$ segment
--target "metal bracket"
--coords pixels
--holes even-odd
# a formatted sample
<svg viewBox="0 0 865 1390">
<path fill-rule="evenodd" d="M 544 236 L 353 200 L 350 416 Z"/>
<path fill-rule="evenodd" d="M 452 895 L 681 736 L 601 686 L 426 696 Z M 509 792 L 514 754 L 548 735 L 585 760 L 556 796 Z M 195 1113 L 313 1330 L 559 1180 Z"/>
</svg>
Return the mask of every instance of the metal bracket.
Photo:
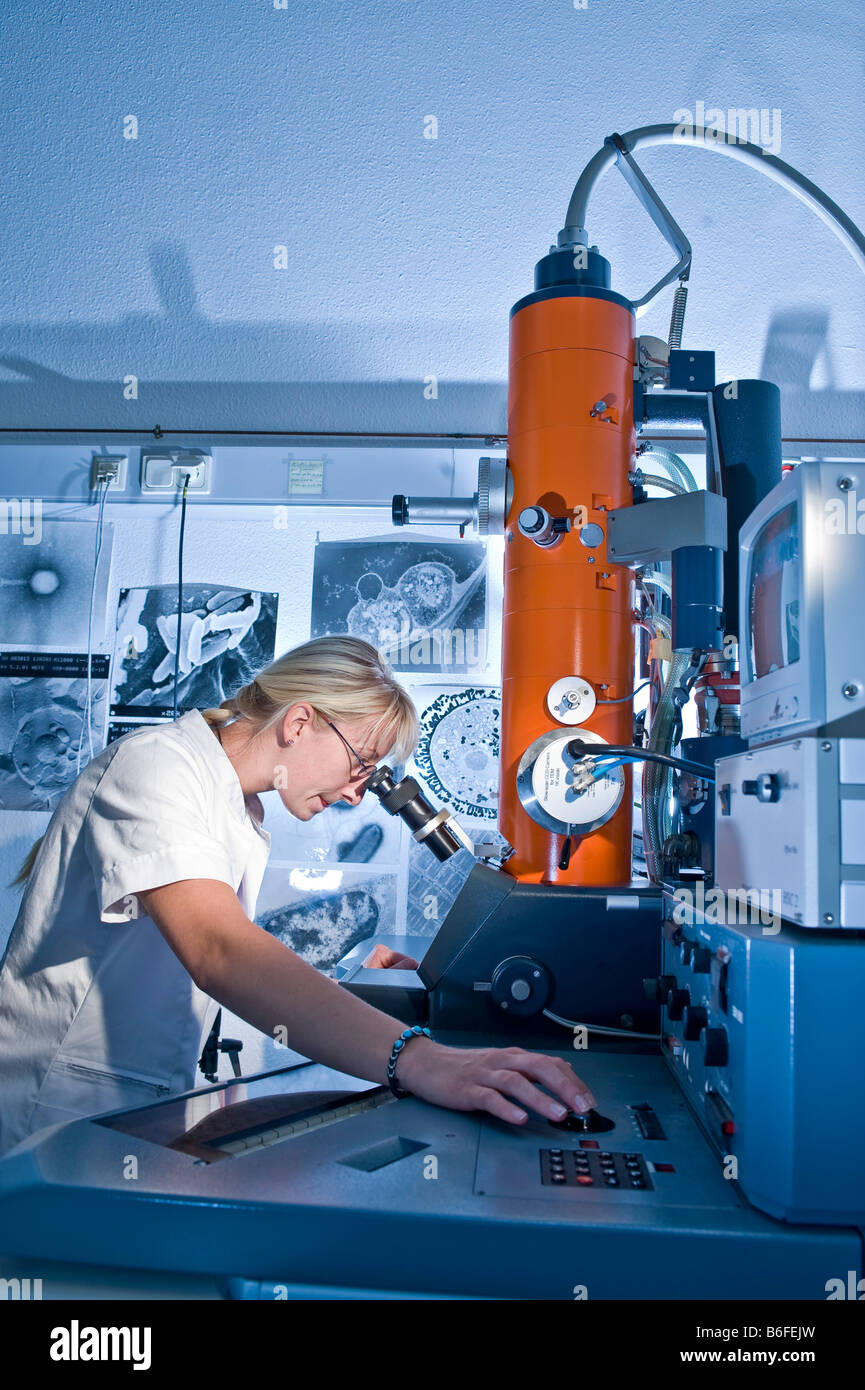
<svg viewBox="0 0 865 1390">
<path fill-rule="evenodd" d="M 628 184 L 666 241 L 679 257 L 677 264 L 666 274 L 642 298 L 631 301 L 636 310 L 649 303 L 662 288 L 675 279 L 687 280 L 690 273 L 692 250 L 690 243 L 682 230 L 634 160 L 622 136 L 615 133 L 605 139 L 604 144 L 612 147 L 616 153 L 616 164 Z"/>
<path fill-rule="evenodd" d="M 726 551 L 728 542 L 726 497 L 703 490 L 661 499 L 652 499 L 639 505 L 614 509 L 608 513 L 606 556 L 608 563 L 640 566 L 669 560 L 673 550 L 681 547 L 706 546 Z"/>
</svg>

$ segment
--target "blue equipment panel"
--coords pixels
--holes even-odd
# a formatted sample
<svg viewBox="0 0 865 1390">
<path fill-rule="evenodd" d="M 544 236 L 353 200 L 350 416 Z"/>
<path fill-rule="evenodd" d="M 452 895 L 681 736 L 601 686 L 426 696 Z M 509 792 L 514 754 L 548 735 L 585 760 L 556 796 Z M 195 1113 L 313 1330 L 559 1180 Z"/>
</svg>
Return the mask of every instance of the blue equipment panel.
<svg viewBox="0 0 865 1390">
<path fill-rule="evenodd" d="M 665 886 L 664 966 L 656 994 L 663 1004 L 664 1056 L 719 1157 L 732 1157 L 740 1186 L 750 1202 L 776 1218 L 792 1222 L 865 1225 L 865 1111 L 860 1088 L 840 1060 L 860 1059 L 865 1051 L 865 951 L 860 932 L 802 930 L 717 890 L 696 890 L 694 883 Z M 711 917 L 731 917 L 758 919 L 722 925 Z"/>
<path fill-rule="evenodd" d="M 299 1286 L 441 1296 L 508 1298 L 825 1298 L 827 1281 L 862 1267 L 860 1234 L 854 1229 L 785 1225 L 754 1209 L 724 1171 L 660 1054 L 598 1049 L 562 1052 L 598 1099 L 597 1129 L 568 1128 L 533 1115 L 519 1128 L 478 1113 L 453 1112 L 413 1099 L 395 1101 L 384 1087 L 349 1093 L 303 1093 L 303 1071 L 287 1071 L 218 1086 L 143 1108 L 51 1127 L 26 1139 L 0 1162 L 0 1228 L 7 1253 L 125 1268 L 201 1272 L 235 1281 L 234 1290 Z M 484 1038 L 453 1035 L 441 1041 L 486 1045 Z M 545 1181 L 555 1169 L 566 1181 Z"/>
</svg>

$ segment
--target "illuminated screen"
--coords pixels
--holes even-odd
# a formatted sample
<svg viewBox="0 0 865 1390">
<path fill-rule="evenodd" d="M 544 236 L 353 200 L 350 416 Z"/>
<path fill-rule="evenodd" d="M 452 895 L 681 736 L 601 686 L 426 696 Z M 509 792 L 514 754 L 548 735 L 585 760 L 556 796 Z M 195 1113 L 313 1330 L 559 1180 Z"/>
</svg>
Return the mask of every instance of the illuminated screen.
<svg viewBox="0 0 865 1390">
<path fill-rule="evenodd" d="M 758 678 L 787 667 L 800 659 L 799 618 L 801 576 L 798 513 L 797 501 L 793 501 L 770 519 L 757 536 L 752 553 L 749 601 L 749 646 L 752 677 Z"/>
</svg>

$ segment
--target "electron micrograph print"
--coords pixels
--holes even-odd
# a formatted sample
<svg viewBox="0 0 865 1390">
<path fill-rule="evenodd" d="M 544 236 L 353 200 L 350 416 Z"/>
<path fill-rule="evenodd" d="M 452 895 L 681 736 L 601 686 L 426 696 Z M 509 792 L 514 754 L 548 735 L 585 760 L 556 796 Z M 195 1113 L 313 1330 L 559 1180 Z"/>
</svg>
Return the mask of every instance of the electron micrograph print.
<svg viewBox="0 0 865 1390">
<path fill-rule="evenodd" d="M 147 719 L 149 720 L 127 720 L 115 722 L 111 720 L 108 724 L 106 744 L 110 744 L 139 728 L 146 727 L 156 727 L 167 721 Z"/>
<path fill-rule="evenodd" d="M 8 653 L 0 657 L 0 809 L 52 811 L 78 774 L 94 756 L 104 748 L 107 708 L 108 658 L 94 655 L 91 671 L 89 724 L 86 718 L 87 702 L 86 654 Z M 9 662 L 28 657 L 32 669 L 49 662 L 56 674 L 8 675 Z M 62 673 L 71 668 L 81 671 L 77 677 Z"/>
<path fill-rule="evenodd" d="M 259 670 L 274 659 L 278 594 L 201 584 L 183 584 L 178 671 L 178 713 L 217 706 L 241 686 L 251 681 Z M 174 678 L 178 631 L 177 586 L 170 585 L 121 590 L 117 619 L 111 714 L 117 716 L 171 716 L 173 712 Z"/>
<path fill-rule="evenodd" d="M 430 850 L 412 838 L 409 842 L 408 889 L 406 908 L 406 934 L 410 936 L 435 936 L 476 862 L 474 855 L 467 849 L 462 849 L 443 862 L 438 861 Z"/>
<path fill-rule="evenodd" d="M 422 685 L 409 690 L 420 719 L 420 741 L 408 767 L 436 807 L 448 806 L 475 846 L 490 845 L 493 856 L 501 853 L 507 843 L 497 829 L 501 703 L 501 689 L 493 687 L 467 687 L 459 690 Z M 469 850 L 462 849 L 445 862 L 439 862 L 427 848 L 411 839 L 409 849 L 406 932 L 411 935 L 435 935 L 477 860 Z"/>
<path fill-rule="evenodd" d="M 495 821 L 497 815 L 500 747 L 501 692 L 498 688 L 471 687 L 456 690 L 420 687 L 410 691 L 420 718 L 420 741 L 412 759 L 414 767 L 434 796 L 460 816 Z"/>
<path fill-rule="evenodd" d="M 318 970 L 330 976 L 340 959 L 362 941 L 379 934 L 392 935 L 396 929 L 397 878 L 395 873 L 371 874 L 356 868 L 331 865 L 326 867 L 267 867 L 259 897 L 255 921 Z"/>
<path fill-rule="evenodd" d="M 270 862 L 300 863 L 309 865 L 352 864 L 395 867 L 399 864 L 401 847 L 401 820 L 387 813 L 373 793 L 367 792 L 355 808 L 346 802 L 336 802 L 306 821 L 295 817 L 285 808 L 276 790 L 261 795 L 264 812 L 263 828 L 271 835 Z"/>
<path fill-rule="evenodd" d="M 98 648 L 105 638 L 106 600 L 111 561 L 113 526 L 104 522 L 94 585 L 97 523 L 44 520 L 38 511 L 27 528 L 0 533 L 0 643 L 3 647 L 20 646 L 31 648 L 87 649 L 89 626 L 91 648 Z M 93 594 L 93 616 L 90 622 L 91 589 Z"/>
<path fill-rule="evenodd" d="M 443 541 L 432 538 L 401 540 L 371 538 L 360 541 L 316 542 L 310 636 L 346 633 L 368 640 L 395 670 L 466 674 L 483 669 L 487 659 L 487 617 L 486 548 L 480 543 Z"/>
</svg>

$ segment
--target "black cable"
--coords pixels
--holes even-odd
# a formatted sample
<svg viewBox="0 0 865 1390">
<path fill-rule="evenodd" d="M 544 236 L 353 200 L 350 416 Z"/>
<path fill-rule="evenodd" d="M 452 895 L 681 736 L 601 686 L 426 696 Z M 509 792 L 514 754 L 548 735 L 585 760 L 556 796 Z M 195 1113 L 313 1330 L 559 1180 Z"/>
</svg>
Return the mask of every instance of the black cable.
<svg viewBox="0 0 865 1390">
<path fill-rule="evenodd" d="M 567 744 L 567 752 L 575 758 L 590 755 L 596 758 L 603 758 L 609 755 L 625 756 L 634 761 L 648 761 L 655 762 L 674 769 L 691 773 L 710 781 L 715 781 L 714 769 L 698 763 L 635 747 L 605 744 L 601 745 L 586 743 L 579 739 L 574 739 Z"/>
<path fill-rule="evenodd" d="M 631 692 L 624 696 L 613 699 L 608 699 L 598 698 L 597 703 L 621 703 L 632 699 L 647 685 L 651 683 L 650 679 L 646 679 Z"/>
<path fill-rule="evenodd" d="M 177 614 L 177 629 L 174 670 L 173 717 L 175 721 L 178 716 L 178 679 L 183 607 L 183 549 L 188 485 L 192 476 L 187 473 L 185 477 L 182 499 L 181 517 L 178 553 L 178 591 Z"/>
</svg>

